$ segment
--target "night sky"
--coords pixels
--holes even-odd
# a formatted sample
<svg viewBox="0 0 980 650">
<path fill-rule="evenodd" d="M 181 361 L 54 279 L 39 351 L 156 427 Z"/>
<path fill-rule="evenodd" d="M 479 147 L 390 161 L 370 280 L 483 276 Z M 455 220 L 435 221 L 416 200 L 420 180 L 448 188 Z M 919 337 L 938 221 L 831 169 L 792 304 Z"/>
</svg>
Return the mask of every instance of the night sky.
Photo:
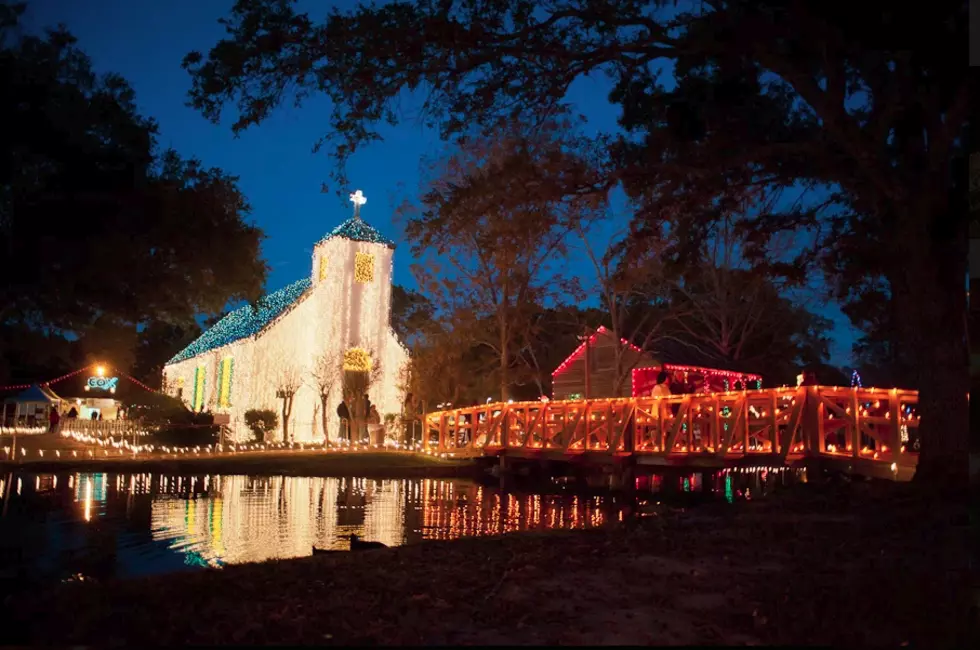
<svg viewBox="0 0 980 650">
<path fill-rule="evenodd" d="M 325 194 L 319 190 L 328 179 L 333 164 L 325 153 L 312 154 L 312 145 L 324 132 L 330 103 L 324 98 L 313 98 L 300 109 L 281 108 L 269 120 L 235 138 L 230 129 L 232 118 L 229 113 L 218 127 L 185 105 L 191 77 L 179 66 L 184 55 L 194 49 L 206 52 L 225 33 L 216 20 L 228 14 L 233 0 L 168 0 L 164 3 L 127 0 L 31 0 L 23 23 L 31 33 L 62 22 L 78 39 L 79 46 L 91 57 L 96 72 L 115 72 L 126 78 L 135 90 L 139 111 L 158 120 L 161 147 L 172 147 L 185 157 L 197 157 L 207 166 L 215 166 L 240 177 L 240 186 L 253 208 L 252 217 L 267 235 L 263 252 L 271 268 L 267 288 L 273 291 L 309 273 L 312 245 L 337 224 L 351 215 L 350 205 L 333 191 Z M 363 148 L 349 163 L 348 175 L 353 185 L 345 192 L 360 188 L 369 199 L 362 211 L 364 219 L 400 243 L 403 234 L 391 217 L 395 207 L 418 196 L 420 159 L 437 155 L 445 148 L 434 133 L 408 121 L 398 127 L 381 130 L 385 140 Z M 618 109 L 607 102 L 608 81 L 599 76 L 577 82 L 568 97 L 589 120 L 589 130 L 614 131 Z M 825 306 L 818 311 L 836 322 L 831 363 L 847 365 L 855 333 L 835 306 Z M 413 287 L 408 249 L 403 244 L 395 254 L 395 283 Z M 300 4 L 316 19 L 326 13 L 328 4 L 309 0 Z M 569 269 L 591 278 L 594 271 L 585 265 Z M 403 113 L 412 116 L 412 97 L 406 97 Z M 333 6 L 354 7 L 356 0 L 342 0 Z"/>
</svg>

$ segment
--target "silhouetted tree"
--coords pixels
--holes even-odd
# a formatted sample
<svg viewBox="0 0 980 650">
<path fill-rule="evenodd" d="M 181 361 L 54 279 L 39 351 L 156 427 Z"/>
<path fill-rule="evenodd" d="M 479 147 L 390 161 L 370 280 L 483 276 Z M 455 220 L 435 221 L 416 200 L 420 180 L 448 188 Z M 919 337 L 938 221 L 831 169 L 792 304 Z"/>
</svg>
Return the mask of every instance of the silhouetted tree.
<svg viewBox="0 0 980 650">
<path fill-rule="evenodd" d="M 542 116 L 561 106 L 573 81 L 601 70 L 617 81 L 611 99 L 622 107 L 620 123 L 629 133 L 607 151 L 617 174 L 639 206 L 638 223 L 654 234 L 668 221 L 681 242 L 696 242 L 718 217 L 718 207 L 742 200 L 748 188 L 824 190 L 815 200 L 785 201 L 738 224 L 751 236 L 747 253 L 798 280 L 812 260 L 823 262 L 844 303 L 852 301 L 850 272 L 882 276 L 896 305 L 898 345 L 909 350 L 921 395 L 923 446 L 917 476 L 955 482 L 963 477 L 968 424 L 965 309 L 967 180 L 965 154 L 971 78 L 965 66 L 966 2 L 934 2 L 925 13 L 917 6 L 879 0 L 854 4 L 724 0 L 702 2 L 559 0 L 542 5 L 524 0 L 482 3 L 417 1 L 331 11 L 321 25 L 280 0 L 240 0 L 226 23 L 229 34 L 204 57 L 194 52 L 184 60 L 194 77 L 192 103 L 215 121 L 228 102 L 237 106 L 236 132 L 264 120 L 280 103 L 322 92 L 333 101 L 327 133 L 341 162 L 379 136 L 378 124 L 399 121 L 392 104 L 404 90 L 425 89 L 422 119 L 449 137 L 518 116 Z M 768 259 L 767 246 L 775 233 L 806 229 L 813 239 L 792 265 Z M 664 66 L 671 64 L 675 83 L 662 83 Z"/>
<path fill-rule="evenodd" d="M 78 335 L 96 354 L 119 353 L 119 367 L 131 363 L 139 325 L 152 322 L 187 323 L 200 313 L 217 313 L 230 301 L 257 299 L 261 292 L 267 268 L 258 256 L 262 232 L 245 221 L 249 208 L 233 177 L 158 147 L 156 123 L 138 113 L 133 89 L 117 74 L 97 75 L 71 35 L 61 28 L 41 36 L 25 35 L 18 22 L 24 5 L 4 3 L 0 9 L 0 121 L 8 127 L 0 130 L 0 292 L 0 325 L 36 328 L 53 335 Z M 114 340 L 96 341 L 111 329 Z"/>
<path fill-rule="evenodd" d="M 391 326 L 403 344 L 410 347 L 416 338 L 433 316 L 434 310 L 432 302 L 425 296 L 417 291 L 405 288 L 393 283 L 391 301 Z"/>
<path fill-rule="evenodd" d="M 556 194 L 546 179 L 563 174 L 594 178 L 592 171 L 570 146 L 570 121 L 556 118 L 530 128 L 525 124 L 505 123 L 489 136 L 462 140 L 452 155 L 431 164 L 420 210 L 408 217 L 406 232 L 416 255 L 424 258 L 415 271 L 438 308 L 446 309 L 448 302 L 469 307 L 471 326 L 468 331 L 497 355 L 500 399 L 509 400 L 523 334 L 530 325 L 529 316 L 563 284 L 556 264 L 563 257 L 572 225 L 591 216 L 587 214 L 602 197 L 566 201 L 562 194 Z"/>
</svg>

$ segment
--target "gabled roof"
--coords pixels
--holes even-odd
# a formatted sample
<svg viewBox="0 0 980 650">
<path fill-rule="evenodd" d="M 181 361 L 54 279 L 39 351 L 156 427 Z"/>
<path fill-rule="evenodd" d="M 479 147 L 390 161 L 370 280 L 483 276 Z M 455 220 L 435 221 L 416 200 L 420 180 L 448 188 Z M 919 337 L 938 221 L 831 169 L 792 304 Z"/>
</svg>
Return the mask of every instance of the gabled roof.
<svg viewBox="0 0 980 650">
<path fill-rule="evenodd" d="M 251 305 L 244 306 L 228 314 L 166 363 L 168 365 L 185 360 L 245 338 L 256 335 L 283 313 L 303 299 L 307 294 L 311 286 L 311 279 L 304 278 L 266 296 L 259 300 L 257 309 L 253 309 Z"/>
<path fill-rule="evenodd" d="M 568 367 L 575 359 L 583 355 L 586 344 L 586 342 L 582 342 L 552 373 L 552 377 L 555 377 Z M 602 336 L 612 338 L 615 334 L 603 326 L 599 326 L 594 333 L 590 335 L 588 342 L 590 345 L 594 344 L 597 337 Z M 641 355 L 647 355 L 653 363 L 655 361 L 651 355 L 625 339 L 620 339 L 621 344 L 627 346 L 633 351 Z"/>
<path fill-rule="evenodd" d="M 8 397 L 5 401 L 9 403 L 30 403 L 34 402 L 45 403 L 52 403 L 60 401 L 61 398 L 56 395 L 50 388 L 41 386 L 34 384 L 22 392 L 12 397 Z"/>
<path fill-rule="evenodd" d="M 354 216 L 341 224 L 335 228 L 316 244 L 322 243 L 334 237 L 339 237 L 354 241 L 359 241 L 380 244 L 393 249 L 396 248 L 394 242 L 386 238 L 377 230 L 365 222 L 358 216 Z"/>
</svg>

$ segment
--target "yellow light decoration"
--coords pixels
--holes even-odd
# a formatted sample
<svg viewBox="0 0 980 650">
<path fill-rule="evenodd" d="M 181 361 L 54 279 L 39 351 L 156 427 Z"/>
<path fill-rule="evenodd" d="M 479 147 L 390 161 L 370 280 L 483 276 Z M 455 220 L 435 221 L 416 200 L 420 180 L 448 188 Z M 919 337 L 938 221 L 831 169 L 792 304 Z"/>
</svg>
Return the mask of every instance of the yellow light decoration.
<svg viewBox="0 0 980 650">
<path fill-rule="evenodd" d="M 200 365 L 195 370 L 195 374 L 193 400 L 193 411 L 202 411 L 204 404 L 204 388 L 206 368 L 204 365 Z"/>
<path fill-rule="evenodd" d="M 354 278 L 355 282 L 365 284 L 373 282 L 374 278 L 374 255 L 368 253 L 358 252 L 355 254 L 354 271 Z"/>
<path fill-rule="evenodd" d="M 346 371 L 352 371 L 367 372 L 371 370 L 372 364 L 370 353 L 366 350 L 362 348 L 351 348 L 344 353 L 343 369 Z"/>
<path fill-rule="evenodd" d="M 233 357 L 226 357 L 221 360 L 219 375 L 219 389 L 218 406 L 226 408 L 231 406 L 231 400 L 230 400 L 232 380 L 233 364 Z"/>
<path fill-rule="evenodd" d="M 318 280 L 322 281 L 326 278 L 327 272 L 327 259 L 326 255 L 322 255 L 319 259 L 318 276 Z"/>
</svg>

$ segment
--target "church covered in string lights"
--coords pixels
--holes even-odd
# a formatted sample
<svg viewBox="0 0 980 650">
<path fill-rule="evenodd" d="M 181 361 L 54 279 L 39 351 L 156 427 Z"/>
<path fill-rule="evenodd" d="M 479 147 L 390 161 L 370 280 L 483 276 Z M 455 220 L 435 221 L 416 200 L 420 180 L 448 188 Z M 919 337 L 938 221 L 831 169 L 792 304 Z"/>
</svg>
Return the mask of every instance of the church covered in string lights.
<svg viewBox="0 0 980 650">
<path fill-rule="evenodd" d="M 375 381 L 370 385 L 369 396 L 382 418 L 387 414 L 400 412 L 402 401 L 401 377 L 409 355 L 390 326 L 393 243 L 360 218 L 360 208 L 367 201 L 359 190 L 351 195 L 355 215 L 331 231 L 314 246 L 310 275 L 263 297 L 255 308 L 248 305 L 231 312 L 175 356 L 163 368 L 164 391 L 183 400 L 191 410 L 226 415 L 236 440 L 247 440 L 251 435 L 243 419 L 249 409 L 270 409 L 279 414 L 279 428 L 266 439 L 283 440 L 282 390 L 293 391 L 288 430 L 290 442 L 319 442 L 324 440 L 321 400 L 314 375 L 318 367 L 336 368 L 337 378 L 331 389 L 326 437 L 335 441 L 340 434 L 340 422 L 336 411 L 342 399 L 341 372 L 374 369 Z"/>
</svg>

